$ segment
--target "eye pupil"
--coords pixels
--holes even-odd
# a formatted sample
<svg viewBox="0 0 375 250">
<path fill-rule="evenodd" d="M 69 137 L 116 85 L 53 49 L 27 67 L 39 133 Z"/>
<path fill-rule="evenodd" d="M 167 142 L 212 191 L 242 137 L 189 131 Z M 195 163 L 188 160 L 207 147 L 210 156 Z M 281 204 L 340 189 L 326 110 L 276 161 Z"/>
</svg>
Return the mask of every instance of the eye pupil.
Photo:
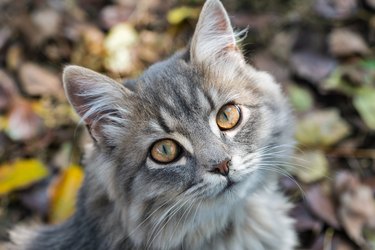
<svg viewBox="0 0 375 250">
<path fill-rule="evenodd" d="M 229 119 L 227 115 L 227 111 L 226 111 L 222 113 L 224 114 L 223 115 L 226 121 L 227 120 L 228 122 Z"/>
<path fill-rule="evenodd" d="M 165 164 L 171 162 L 177 158 L 179 154 L 180 150 L 180 148 L 178 144 L 174 141 L 170 139 L 165 139 L 155 142 L 150 151 L 151 158 L 155 161 L 159 163 L 163 163 Z"/>
<path fill-rule="evenodd" d="M 225 104 L 219 111 L 216 120 L 218 127 L 222 130 L 228 130 L 233 128 L 237 125 L 239 121 L 241 116 L 240 109 L 237 105 L 231 104 Z"/>
</svg>

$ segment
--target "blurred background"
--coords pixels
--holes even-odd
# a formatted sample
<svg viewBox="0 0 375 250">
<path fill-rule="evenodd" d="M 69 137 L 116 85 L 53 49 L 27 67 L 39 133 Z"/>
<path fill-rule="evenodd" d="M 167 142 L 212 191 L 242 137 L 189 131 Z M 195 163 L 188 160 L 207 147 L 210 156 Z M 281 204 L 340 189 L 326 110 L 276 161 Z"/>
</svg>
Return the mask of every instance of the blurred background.
<svg viewBox="0 0 375 250">
<path fill-rule="evenodd" d="M 77 125 L 79 120 L 66 101 L 61 82 L 61 71 L 66 64 L 78 64 L 109 75 L 118 80 L 135 77 L 151 64 L 169 55 L 188 44 L 204 0 L 16 0 L 0 0 L 0 243 L 8 240 L 7 230 L 16 224 L 34 221 L 51 224 L 62 222 L 73 213 L 76 194 L 84 176 L 81 160 L 84 147 L 90 140 L 82 126 Z M 290 214 L 295 218 L 302 249 L 375 249 L 375 0 L 238 0 L 234 1 L 222 0 L 237 30 L 249 28 L 248 36 L 241 43 L 248 62 L 258 68 L 272 73 L 288 95 L 297 117 L 296 133 L 297 147 L 295 155 L 288 166 L 290 174 L 284 173 L 280 186 L 296 205 Z"/>
</svg>

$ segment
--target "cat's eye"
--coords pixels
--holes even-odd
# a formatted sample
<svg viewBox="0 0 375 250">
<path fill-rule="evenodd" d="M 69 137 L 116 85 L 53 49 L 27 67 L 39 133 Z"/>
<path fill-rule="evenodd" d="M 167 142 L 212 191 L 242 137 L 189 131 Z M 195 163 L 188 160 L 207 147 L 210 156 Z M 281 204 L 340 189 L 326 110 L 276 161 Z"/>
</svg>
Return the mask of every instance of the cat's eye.
<svg viewBox="0 0 375 250">
<path fill-rule="evenodd" d="M 180 146 L 174 141 L 170 139 L 162 139 L 164 140 L 160 140 L 153 144 L 150 153 L 153 160 L 159 163 L 163 163 L 164 164 L 169 163 L 173 161 L 179 156 L 180 152 Z"/>
<path fill-rule="evenodd" d="M 241 116 L 241 111 L 239 107 L 237 105 L 233 104 L 225 104 L 219 111 L 217 115 L 216 120 L 218 127 L 222 130 L 228 130 L 233 128 L 237 125 L 240 120 Z"/>
</svg>

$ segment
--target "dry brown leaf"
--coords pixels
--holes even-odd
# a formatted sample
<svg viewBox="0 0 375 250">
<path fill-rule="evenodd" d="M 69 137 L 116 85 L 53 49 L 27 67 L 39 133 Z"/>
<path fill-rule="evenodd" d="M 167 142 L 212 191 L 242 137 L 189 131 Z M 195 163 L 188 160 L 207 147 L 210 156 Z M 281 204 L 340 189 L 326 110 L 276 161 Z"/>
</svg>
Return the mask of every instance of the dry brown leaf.
<svg viewBox="0 0 375 250">
<path fill-rule="evenodd" d="M 44 130 L 43 121 L 34 111 L 31 103 L 23 99 L 16 99 L 14 104 L 7 117 L 5 131 L 9 137 L 13 140 L 18 141 L 28 140 L 37 137 Z"/>
<path fill-rule="evenodd" d="M 313 83 L 319 83 L 330 75 L 330 73 L 337 67 L 337 62 L 332 58 L 326 55 L 319 54 L 314 52 L 306 51 L 299 51 L 301 52 L 296 52 L 292 54 L 291 59 L 292 68 L 296 75 Z"/>
<path fill-rule="evenodd" d="M 320 218 L 334 228 L 339 230 L 340 225 L 336 216 L 335 207 L 330 193 L 326 190 L 324 190 L 322 183 L 317 183 L 310 187 L 306 192 L 306 200 L 311 210 L 316 216 Z"/>
<path fill-rule="evenodd" d="M 358 1 L 356 0 L 317 0 L 313 2 L 315 3 L 315 9 L 317 13 L 326 18 L 339 19 L 344 19 L 352 16 L 357 12 L 358 8 Z"/>
<path fill-rule="evenodd" d="M 19 98 L 19 92 L 14 81 L 5 71 L 1 70 L 0 71 L 0 111 L 2 111 L 7 110 L 13 106 L 13 103 L 15 99 Z"/>
<path fill-rule="evenodd" d="M 19 76 L 21 81 L 22 87 L 25 91 L 25 92 L 31 96 L 54 96 L 63 99 L 64 94 L 61 81 L 57 75 L 52 73 L 46 69 L 32 62 L 28 62 L 21 65 L 19 72 Z"/>
<path fill-rule="evenodd" d="M 53 10 L 55 9 L 48 8 L 44 8 L 42 9 L 38 9 L 32 13 L 31 18 L 31 19 L 33 23 L 37 29 L 37 33 L 40 41 L 42 41 L 50 37 L 56 36 L 61 31 L 60 26 L 62 22 L 62 18 L 58 11 Z"/>
<path fill-rule="evenodd" d="M 338 56 L 349 56 L 355 54 L 365 55 L 369 53 L 370 50 L 364 39 L 359 35 L 347 29 L 341 28 L 333 31 L 329 36 L 329 45 L 330 51 L 333 55 Z"/>
<path fill-rule="evenodd" d="M 103 58 L 105 55 L 104 43 L 104 39 L 105 35 L 101 30 L 96 27 L 89 25 L 82 25 L 74 29 L 78 34 L 79 40 L 76 44 L 72 52 L 71 57 L 71 63 L 76 64 L 98 71 L 102 70 L 103 64 Z"/>
<path fill-rule="evenodd" d="M 346 172 L 339 172 L 335 179 L 335 188 L 339 201 L 338 215 L 346 232 L 358 245 L 365 246 L 366 242 L 363 235 L 363 231 L 365 227 L 371 227 L 375 229 L 375 203 L 371 188 L 360 183 L 357 177 L 355 177 L 352 173 Z"/>
</svg>

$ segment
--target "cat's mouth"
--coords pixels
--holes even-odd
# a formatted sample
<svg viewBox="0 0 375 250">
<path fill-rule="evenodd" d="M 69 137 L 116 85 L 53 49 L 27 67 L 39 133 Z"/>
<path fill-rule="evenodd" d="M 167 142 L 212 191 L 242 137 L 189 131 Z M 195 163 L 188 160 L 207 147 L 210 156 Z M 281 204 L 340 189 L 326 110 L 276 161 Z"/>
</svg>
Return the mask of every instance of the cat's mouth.
<svg viewBox="0 0 375 250">
<path fill-rule="evenodd" d="M 226 182 L 227 181 L 225 186 L 221 191 L 219 195 L 223 194 L 230 190 L 235 186 L 237 182 L 233 181 L 228 175 L 226 178 Z"/>
<path fill-rule="evenodd" d="M 225 188 L 223 189 L 229 189 L 237 183 L 231 179 L 229 178 L 231 177 L 227 177 L 227 183 Z"/>
</svg>

